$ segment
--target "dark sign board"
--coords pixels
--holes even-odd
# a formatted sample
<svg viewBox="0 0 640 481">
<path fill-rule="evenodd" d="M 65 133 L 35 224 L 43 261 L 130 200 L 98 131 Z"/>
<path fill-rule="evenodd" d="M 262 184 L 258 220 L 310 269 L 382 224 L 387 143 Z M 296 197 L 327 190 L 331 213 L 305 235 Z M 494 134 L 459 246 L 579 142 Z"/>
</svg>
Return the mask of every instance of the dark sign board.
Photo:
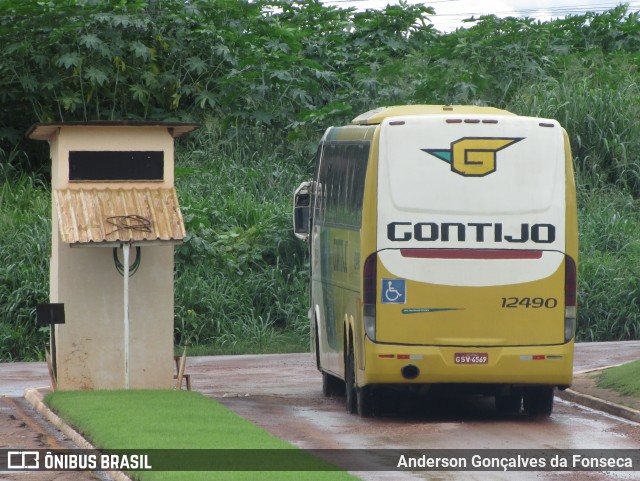
<svg viewBox="0 0 640 481">
<path fill-rule="evenodd" d="M 65 318 L 64 303 L 51 303 L 49 304 L 37 304 L 36 309 L 37 325 L 42 326 L 50 326 L 54 324 L 65 324 Z"/>
<path fill-rule="evenodd" d="M 164 177 L 164 151 L 69 151 L 69 181 L 162 181 Z"/>
</svg>

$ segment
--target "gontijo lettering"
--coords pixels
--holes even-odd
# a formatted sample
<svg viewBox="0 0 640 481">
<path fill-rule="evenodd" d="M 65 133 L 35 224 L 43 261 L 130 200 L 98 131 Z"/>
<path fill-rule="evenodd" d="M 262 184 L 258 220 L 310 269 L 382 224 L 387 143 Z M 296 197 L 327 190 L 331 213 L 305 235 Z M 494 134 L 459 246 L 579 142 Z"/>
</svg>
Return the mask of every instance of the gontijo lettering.
<svg viewBox="0 0 640 481">
<path fill-rule="evenodd" d="M 424 241 L 436 241 L 447 242 L 451 241 L 466 242 L 495 242 L 524 243 L 530 241 L 534 243 L 549 244 L 554 242 L 556 238 L 556 227 L 551 224 L 535 224 L 521 223 L 519 229 L 505 230 L 502 223 L 478 222 L 469 223 L 403 222 L 392 222 L 387 225 L 387 236 L 389 240 L 402 242 L 411 240 Z"/>
</svg>

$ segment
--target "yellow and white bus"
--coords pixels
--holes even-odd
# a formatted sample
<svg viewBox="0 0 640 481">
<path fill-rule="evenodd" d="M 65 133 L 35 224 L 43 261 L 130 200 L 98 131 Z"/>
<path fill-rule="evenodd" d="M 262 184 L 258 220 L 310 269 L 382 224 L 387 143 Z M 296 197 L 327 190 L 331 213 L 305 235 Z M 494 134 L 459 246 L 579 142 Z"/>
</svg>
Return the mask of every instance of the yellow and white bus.
<svg viewBox="0 0 640 481">
<path fill-rule="evenodd" d="M 328 128 L 319 145 L 313 180 L 300 185 L 294 194 L 294 232 L 310 244 L 310 316 L 313 348 L 325 395 L 346 387 L 347 410 L 366 416 L 373 415 L 377 387 L 421 387 L 455 384 L 495 397 L 498 411 L 539 416 L 551 415 L 555 388 L 565 389 L 572 381 L 576 302 L 578 240 L 575 183 L 567 132 L 555 120 L 519 116 L 490 107 L 412 105 L 377 109 L 356 117 L 350 126 Z"/>
</svg>

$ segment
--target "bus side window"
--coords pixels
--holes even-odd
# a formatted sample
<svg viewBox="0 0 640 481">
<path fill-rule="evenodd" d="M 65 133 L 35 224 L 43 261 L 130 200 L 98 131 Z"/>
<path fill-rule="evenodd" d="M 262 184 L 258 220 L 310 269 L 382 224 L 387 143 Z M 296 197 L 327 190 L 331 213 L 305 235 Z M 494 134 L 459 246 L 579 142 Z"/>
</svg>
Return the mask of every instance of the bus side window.
<svg viewBox="0 0 640 481">
<path fill-rule="evenodd" d="M 324 144 L 319 147 L 318 170 L 317 180 L 315 190 L 316 199 L 315 200 L 315 222 L 319 225 L 323 225 L 326 217 L 327 201 L 327 197 L 328 193 L 327 189 L 328 175 L 328 149 L 327 144 Z"/>
<path fill-rule="evenodd" d="M 323 146 L 318 171 L 316 192 L 318 197 L 322 194 L 324 205 L 323 211 L 319 212 L 319 198 L 315 202 L 315 221 L 320 224 L 325 221 L 333 223 L 355 227 L 360 227 L 364 186 L 369 148 L 369 142 L 326 142 Z"/>
<path fill-rule="evenodd" d="M 364 190 L 366 172 L 368 160 L 369 149 L 362 146 L 358 151 L 354 164 L 354 174 L 353 197 L 353 209 L 356 214 L 356 218 L 355 221 L 357 226 L 361 226 L 362 214 L 362 210 Z"/>
</svg>

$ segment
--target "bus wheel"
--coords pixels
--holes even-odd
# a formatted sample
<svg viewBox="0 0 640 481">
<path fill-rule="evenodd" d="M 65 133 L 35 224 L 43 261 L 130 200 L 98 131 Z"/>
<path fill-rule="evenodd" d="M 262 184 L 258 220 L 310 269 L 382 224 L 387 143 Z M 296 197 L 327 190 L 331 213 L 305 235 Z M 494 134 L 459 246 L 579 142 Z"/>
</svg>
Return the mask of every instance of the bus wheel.
<svg viewBox="0 0 640 481">
<path fill-rule="evenodd" d="M 522 392 L 518 389 L 514 389 L 511 393 L 504 395 L 495 395 L 495 406 L 498 413 L 505 415 L 515 415 L 519 413 L 522 405 Z"/>
<path fill-rule="evenodd" d="M 344 382 L 340 379 L 322 370 L 322 390 L 325 397 L 329 397 L 333 395 L 344 395 L 345 389 Z"/>
<path fill-rule="evenodd" d="M 357 401 L 357 411 L 360 416 L 365 417 L 369 417 L 373 416 L 374 412 L 374 404 L 373 387 L 367 385 L 357 389 L 356 393 Z"/>
<path fill-rule="evenodd" d="M 523 394 L 523 403 L 524 411 L 528 416 L 541 418 L 550 416 L 553 408 L 554 388 L 555 387 L 544 386 L 540 387 L 529 387 L 524 389 Z"/>
<path fill-rule="evenodd" d="M 357 412 L 357 392 L 355 380 L 355 366 L 353 349 L 349 349 L 346 362 L 345 385 L 346 383 L 346 403 L 347 411 L 352 414 Z"/>
</svg>

